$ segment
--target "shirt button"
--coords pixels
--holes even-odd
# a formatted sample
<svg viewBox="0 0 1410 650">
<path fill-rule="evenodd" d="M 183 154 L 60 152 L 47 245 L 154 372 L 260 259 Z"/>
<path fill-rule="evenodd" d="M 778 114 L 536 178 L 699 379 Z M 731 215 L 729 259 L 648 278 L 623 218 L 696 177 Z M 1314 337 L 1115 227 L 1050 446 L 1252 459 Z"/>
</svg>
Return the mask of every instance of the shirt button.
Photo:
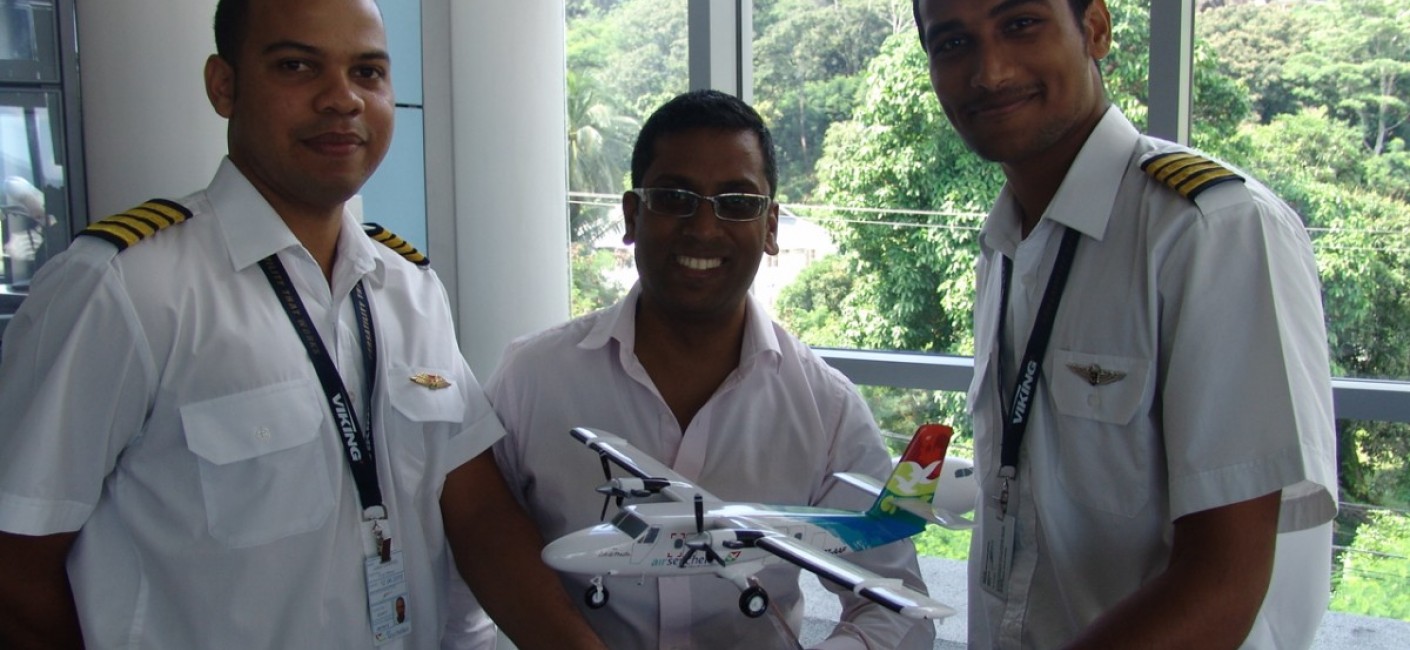
<svg viewBox="0 0 1410 650">
<path fill-rule="evenodd" d="M 255 430 L 255 435 L 260 441 L 269 441 L 273 432 L 267 427 L 262 426 Z"/>
</svg>

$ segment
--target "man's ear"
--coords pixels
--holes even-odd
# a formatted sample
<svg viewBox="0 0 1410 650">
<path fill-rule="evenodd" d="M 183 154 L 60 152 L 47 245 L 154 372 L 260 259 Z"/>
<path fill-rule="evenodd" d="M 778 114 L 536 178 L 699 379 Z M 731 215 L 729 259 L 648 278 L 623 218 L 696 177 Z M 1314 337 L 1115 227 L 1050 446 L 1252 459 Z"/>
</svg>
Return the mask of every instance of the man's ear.
<svg viewBox="0 0 1410 650">
<path fill-rule="evenodd" d="M 764 252 L 769 255 L 778 255 L 780 251 L 777 241 L 778 219 L 779 203 L 773 202 L 770 207 L 766 217 L 767 221 L 767 230 L 764 245 Z"/>
<path fill-rule="evenodd" d="M 231 65 L 218 55 L 213 54 L 207 58 L 204 70 L 205 89 L 209 100 L 217 114 L 228 119 L 232 116 L 234 108 L 235 90 L 235 71 Z"/>
<path fill-rule="evenodd" d="M 634 243 L 636 238 L 635 234 L 637 219 L 640 203 L 640 199 L 635 193 L 628 191 L 623 194 L 622 199 L 622 206 L 624 221 L 624 231 L 623 240 L 624 244 L 630 245 Z"/>
<path fill-rule="evenodd" d="M 1104 0 L 1093 0 L 1084 13 L 1082 24 L 1084 32 L 1084 38 L 1090 60 L 1100 60 L 1105 58 L 1109 52 L 1112 43 L 1111 16 Z"/>
</svg>

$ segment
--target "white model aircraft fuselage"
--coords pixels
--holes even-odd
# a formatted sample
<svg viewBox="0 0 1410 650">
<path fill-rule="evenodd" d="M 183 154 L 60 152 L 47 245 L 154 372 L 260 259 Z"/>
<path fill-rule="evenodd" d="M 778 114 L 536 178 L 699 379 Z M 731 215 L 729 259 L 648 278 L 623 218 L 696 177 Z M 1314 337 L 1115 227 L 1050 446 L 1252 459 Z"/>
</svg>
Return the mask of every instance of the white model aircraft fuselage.
<svg viewBox="0 0 1410 650">
<path fill-rule="evenodd" d="M 881 577 L 838 556 L 894 542 L 920 532 L 928 522 L 958 529 L 971 524 L 953 511 L 971 509 L 976 490 L 969 461 L 944 458 L 950 434 L 948 427 L 929 425 L 920 429 L 885 485 L 865 475 L 837 475 L 843 480 L 877 496 L 876 503 L 867 511 L 725 502 L 697 487 L 617 437 L 597 431 L 575 428 L 573 436 L 600 454 L 606 472 L 608 460 L 626 469 L 633 478 L 613 478 L 597 490 L 618 499 L 620 510 L 611 521 L 562 536 L 543 549 L 543 560 L 557 570 L 595 576 L 585 596 L 590 607 L 606 606 L 608 595 L 602 579 L 611 576 L 670 576 L 712 574 L 731 581 L 741 589 L 740 608 L 747 616 L 762 616 L 768 605 L 768 595 L 751 578 L 766 565 L 784 559 L 909 617 L 940 618 L 954 614 L 954 610 L 903 584 L 900 580 Z M 932 505 L 939 485 L 949 492 L 950 512 Z M 622 505 L 623 499 L 651 497 L 665 501 Z"/>
</svg>

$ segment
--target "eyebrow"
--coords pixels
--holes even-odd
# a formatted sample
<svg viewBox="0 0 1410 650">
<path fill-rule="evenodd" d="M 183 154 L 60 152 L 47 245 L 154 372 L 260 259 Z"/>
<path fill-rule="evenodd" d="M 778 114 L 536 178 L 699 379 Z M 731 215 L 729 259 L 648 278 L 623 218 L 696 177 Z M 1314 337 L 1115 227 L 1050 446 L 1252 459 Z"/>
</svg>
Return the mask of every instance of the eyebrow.
<svg viewBox="0 0 1410 650">
<path fill-rule="evenodd" d="M 324 52 L 319 48 L 299 41 L 289 40 L 283 40 L 271 43 L 265 46 L 260 53 L 264 55 L 290 50 L 310 55 L 320 55 Z M 390 61 L 390 55 L 386 50 L 374 49 L 357 55 L 356 59 L 360 61 Z"/>
<path fill-rule="evenodd" d="M 942 33 L 959 30 L 964 26 L 957 20 L 950 20 L 934 24 L 926 30 L 925 35 L 927 44 Z M 1042 3 L 1044 0 L 1005 0 L 989 10 L 988 16 L 992 18 L 1024 5 Z"/>
<path fill-rule="evenodd" d="M 768 194 L 759 184 L 746 178 L 738 178 L 724 181 L 718 184 L 723 193 Z M 673 174 L 663 174 L 646 187 L 664 187 L 672 189 L 685 189 L 702 193 L 695 190 L 697 186 L 691 179 Z"/>
</svg>

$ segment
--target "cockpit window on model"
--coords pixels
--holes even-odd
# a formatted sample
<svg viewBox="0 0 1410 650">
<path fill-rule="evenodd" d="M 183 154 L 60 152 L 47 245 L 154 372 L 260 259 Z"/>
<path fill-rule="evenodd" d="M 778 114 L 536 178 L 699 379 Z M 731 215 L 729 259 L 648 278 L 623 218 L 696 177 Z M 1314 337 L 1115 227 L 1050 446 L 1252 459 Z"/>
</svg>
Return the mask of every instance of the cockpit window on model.
<svg viewBox="0 0 1410 650">
<path fill-rule="evenodd" d="M 648 525 L 632 512 L 627 510 L 622 510 L 615 516 L 611 522 L 613 525 L 633 539 L 638 538 L 643 532 L 647 530 Z"/>
</svg>

